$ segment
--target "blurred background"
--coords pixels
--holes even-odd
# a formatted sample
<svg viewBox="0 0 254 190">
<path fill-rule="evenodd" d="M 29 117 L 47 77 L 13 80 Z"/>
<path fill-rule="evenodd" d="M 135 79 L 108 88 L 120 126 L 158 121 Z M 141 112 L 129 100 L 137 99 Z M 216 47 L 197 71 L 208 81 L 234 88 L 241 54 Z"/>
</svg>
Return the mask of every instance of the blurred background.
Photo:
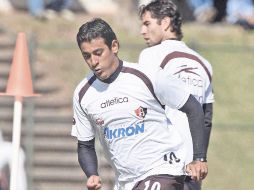
<svg viewBox="0 0 254 190">
<path fill-rule="evenodd" d="M 72 120 L 72 95 L 75 87 L 88 71 L 76 42 L 76 36 L 79 26 L 93 17 L 101 17 L 109 22 L 116 33 L 120 42 L 120 59 L 137 62 L 140 51 L 147 46 L 139 32 L 141 24 L 138 17 L 138 6 L 148 1 L 128 0 L 73 0 L 69 1 L 59 0 L 0 0 L 0 91 L 4 93 L 10 69 L 16 39 L 18 32 L 25 32 L 27 36 L 29 47 L 30 62 L 35 92 L 42 94 L 42 97 L 25 99 L 23 111 L 21 147 L 24 152 L 25 179 L 19 175 L 27 184 L 27 188 L 19 186 L 18 190 L 75 190 L 86 189 L 86 178 L 77 162 L 76 140 L 70 136 Z M 254 184 L 253 180 L 254 172 L 254 144 L 253 140 L 254 130 L 254 67 L 254 10 L 252 0 L 229 0 L 211 1 L 207 4 L 201 1 L 181 0 L 177 0 L 176 2 L 183 17 L 183 25 L 184 41 L 192 48 L 209 60 L 213 67 L 213 81 L 215 97 L 213 125 L 208 154 L 209 168 L 209 175 L 203 182 L 203 190 L 221 190 L 230 189 L 241 190 L 250 189 Z M 13 98 L 0 97 L 0 128 L 4 139 L 0 138 L 0 142 L 12 142 Z M 97 143 L 100 171 L 103 181 L 103 190 L 112 190 L 114 175 L 110 167 L 104 158 L 101 148 Z M 3 190 L 8 189 L 9 167 L 5 158 L 8 152 L 2 152 L 0 147 L 0 185 Z M 237 3 L 244 3 L 238 6 L 229 3 Z"/>
</svg>

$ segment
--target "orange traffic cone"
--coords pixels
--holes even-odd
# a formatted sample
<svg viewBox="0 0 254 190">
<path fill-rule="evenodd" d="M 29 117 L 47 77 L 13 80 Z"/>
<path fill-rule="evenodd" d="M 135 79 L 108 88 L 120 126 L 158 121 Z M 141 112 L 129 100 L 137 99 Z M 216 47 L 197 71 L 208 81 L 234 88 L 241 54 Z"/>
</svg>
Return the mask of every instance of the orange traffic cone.
<svg viewBox="0 0 254 190">
<path fill-rule="evenodd" d="M 7 85 L 6 92 L 7 93 L 1 93 L 0 95 L 14 96 L 17 97 L 25 97 L 38 96 L 33 92 L 33 88 L 31 75 L 29 62 L 29 58 L 27 44 L 25 33 L 19 33 L 17 39 L 11 68 Z"/>
<path fill-rule="evenodd" d="M 10 72 L 7 86 L 6 93 L 1 93 L 0 95 L 6 95 L 15 97 L 13 117 L 13 122 L 12 149 L 12 161 L 11 166 L 12 166 L 11 170 L 10 183 L 10 190 L 17 190 L 17 184 L 18 162 L 19 158 L 20 138 L 21 134 L 22 112 L 22 103 L 23 97 L 27 97 L 36 96 L 33 91 L 32 80 L 30 70 L 28 51 L 25 33 L 19 33 L 17 39 Z"/>
</svg>

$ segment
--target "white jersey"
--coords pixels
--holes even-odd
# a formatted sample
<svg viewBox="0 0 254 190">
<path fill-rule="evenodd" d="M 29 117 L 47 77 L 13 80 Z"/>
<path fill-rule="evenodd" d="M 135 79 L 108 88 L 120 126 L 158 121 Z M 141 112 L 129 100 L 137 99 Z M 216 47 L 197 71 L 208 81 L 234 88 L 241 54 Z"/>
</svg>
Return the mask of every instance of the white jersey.
<svg viewBox="0 0 254 190">
<path fill-rule="evenodd" d="M 182 81 L 168 78 L 162 69 L 157 71 L 160 74 L 149 74 L 149 77 L 141 72 L 138 64 L 123 62 L 123 66 L 119 66 L 116 78 L 112 81 L 107 83 L 101 81 L 91 74 L 80 82 L 75 91 L 73 100 L 74 120 L 71 134 L 81 141 L 88 141 L 94 138 L 97 133 L 107 158 L 115 170 L 116 176 L 116 184 L 115 189 L 122 190 L 127 190 L 132 188 L 136 182 L 148 176 L 155 174 L 184 175 L 184 159 L 186 155 L 186 151 L 183 146 L 183 142 L 178 132 L 172 127 L 170 127 L 170 123 L 166 116 L 161 104 L 165 104 L 176 109 L 181 108 L 186 102 L 190 94 Z"/>
<path fill-rule="evenodd" d="M 201 104 L 201 105 L 214 102 L 214 97 L 212 89 L 212 85 L 211 81 L 212 75 L 212 68 L 209 62 L 206 60 L 196 52 L 189 48 L 185 43 L 181 41 L 171 40 L 166 40 L 160 44 L 155 46 L 144 49 L 141 53 L 139 59 L 139 64 L 145 69 L 149 71 L 154 71 L 155 67 L 159 67 L 165 70 L 169 74 L 175 76 L 180 79 L 187 84 L 189 88 L 191 93 Z M 185 145 L 188 150 L 188 155 L 186 159 L 186 163 L 192 162 L 193 158 L 193 149 L 192 140 L 189 128 L 188 120 L 185 114 L 177 110 L 173 110 L 167 107 L 166 108 L 167 114 L 171 121 L 177 128 L 185 140 Z"/>
</svg>

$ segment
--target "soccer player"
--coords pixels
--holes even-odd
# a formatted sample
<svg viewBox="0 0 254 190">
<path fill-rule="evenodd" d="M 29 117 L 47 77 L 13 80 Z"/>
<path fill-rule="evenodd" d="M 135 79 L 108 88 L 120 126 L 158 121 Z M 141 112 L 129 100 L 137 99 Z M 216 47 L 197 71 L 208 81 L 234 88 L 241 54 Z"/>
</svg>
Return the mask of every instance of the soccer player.
<svg viewBox="0 0 254 190">
<path fill-rule="evenodd" d="M 77 86 L 74 92 L 73 103 L 74 116 L 73 119 L 73 125 L 71 134 L 77 138 L 78 142 L 78 159 L 81 167 L 88 178 L 87 183 L 88 190 L 99 190 L 102 188 L 101 179 L 98 173 L 97 158 L 95 148 L 95 137 L 99 138 L 106 157 L 115 171 L 116 178 L 115 183 L 114 190 L 136 190 L 140 189 L 175 190 L 182 190 L 185 176 L 185 159 L 186 150 L 183 144 L 183 140 L 175 128 L 170 125 L 170 121 L 165 114 L 164 105 L 170 106 L 171 108 L 178 109 L 186 113 L 189 120 L 190 129 L 193 137 L 194 151 L 194 161 L 188 165 L 189 171 L 193 179 L 198 180 L 204 178 L 207 174 L 207 163 L 202 161 L 206 156 L 203 135 L 204 115 L 201 107 L 197 100 L 191 95 L 185 85 L 181 80 L 168 76 L 166 72 L 162 69 L 156 69 L 152 72 L 146 74 L 140 69 L 138 64 L 129 63 L 118 58 L 119 43 L 115 34 L 109 25 L 99 17 L 87 22 L 80 27 L 77 36 L 77 41 L 82 54 L 91 71 Z"/>
<path fill-rule="evenodd" d="M 187 84 L 192 94 L 200 103 L 202 105 L 205 116 L 205 123 L 203 127 L 205 131 L 204 138 L 205 138 L 204 147 L 208 148 L 209 141 L 212 124 L 212 118 L 214 97 L 212 89 L 212 68 L 208 61 L 198 54 L 198 53 L 191 49 L 181 40 L 183 36 L 181 28 L 182 20 L 175 4 L 169 0 L 155 0 L 146 5 L 140 7 L 140 17 L 142 22 L 141 33 L 144 39 L 149 47 L 142 51 L 139 58 L 139 64 L 145 68 L 153 71 L 155 67 L 159 67 L 169 74 L 179 78 Z M 176 127 L 178 129 L 185 140 L 185 145 L 188 149 L 188 153 L 186 159 L 186 163 L 190 163 L 193 159 L 193 147 L 187 119 L 184 113 L 166 107 L 167 114 L 171 121 Z M 192 180 L 188 177 L 185 186 L 185 190 L 197 190 L 201 189 L 201 182 Z M 205 157 L 201 161 L 206 162 Z"/>
</svg>

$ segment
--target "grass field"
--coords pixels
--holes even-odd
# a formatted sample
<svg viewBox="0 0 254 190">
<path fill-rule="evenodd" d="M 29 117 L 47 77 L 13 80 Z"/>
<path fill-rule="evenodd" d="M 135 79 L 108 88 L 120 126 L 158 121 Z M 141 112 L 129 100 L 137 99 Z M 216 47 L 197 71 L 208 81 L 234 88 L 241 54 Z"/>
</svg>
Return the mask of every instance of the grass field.
<svg viewBox="0 0 254 190">
<path fill-rule="evenodd" d="M 254 184 L 253 179 L 254 172 L 253 163 L 254 156 L 253 147 L 253 140 L 254 130 L 250 128 L 241 128 L 241 126 L 233 127 L 235 126 L 222 127 L 218 125 L 215 125 L 212 134 L 209 151 L 208 157 L 209 161 L 209 174 L 207 178 L 204 182 L 204 190 L 225 190 L 229 189 L 234 190 L 240 190 L 251 189 L 252 185 Z"/>
<path fill-rule="evenodd" d="M 211 139 L 208 158 L 209 164 L 209 175 L 203 184 L 204 190 L 240 190 L 251 189 L 254 184 L 253 178 L 254 174 L 254 141 L 252 140 L 254 135 L 254 84 L 254 33 L 245 31 L 240 28 L 235 27 L 224 24 L 212 25 L 201 25 L 193 23 L 185 23 L 183 30 L 185 35 L 184 41 L 199 52 L 212 63 L 214 75 L 213 82 L 216 101 L 214 107 L 214 124 Z M 49 76 L 58 78 L 61 81 L 66 81 L 71 93 L 74 87 L 87 71 L 86 66 L 82 58 L 75 41 L 75 36 L 79 26 L 84 21 L 91 16 L 83 15 L 79 15 L 75 21 L 71 23 L 58 19 L 43 23 L 28 18 L 24 13 L 15 18 L 11 16 L 1 17 L 0 24 L 10 28 L 13 32 L 24 31 L 28 33 L 34 32 L 38 40 L 38 64 L 42 64 L 50 69 Z M 137 61 L 140 50 L 145 47 L 142 40 L 137 31 L 133 32 L 114 23 L 114 19 L 108 18 L 119 37 L 121 48 L 120 57 L 133 62 Z"/>
</svg>

